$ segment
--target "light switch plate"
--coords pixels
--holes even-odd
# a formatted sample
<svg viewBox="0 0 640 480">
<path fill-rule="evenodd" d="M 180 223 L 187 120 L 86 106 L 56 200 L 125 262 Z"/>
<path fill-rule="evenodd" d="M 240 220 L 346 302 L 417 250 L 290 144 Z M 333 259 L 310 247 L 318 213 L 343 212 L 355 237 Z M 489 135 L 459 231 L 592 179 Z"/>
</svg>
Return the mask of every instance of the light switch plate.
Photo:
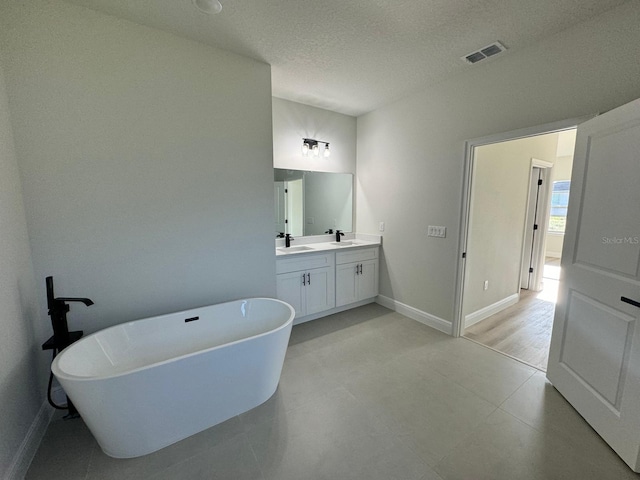
<svg viewBox="0 0 640 480">
<path fill-rule="evenodd" d="M 446 236 L 446 227 L 444 226 L 433 226 L 429 225 L 428 228 L 428 236 L 434 237 L 445 238 Z"/>
</svg>

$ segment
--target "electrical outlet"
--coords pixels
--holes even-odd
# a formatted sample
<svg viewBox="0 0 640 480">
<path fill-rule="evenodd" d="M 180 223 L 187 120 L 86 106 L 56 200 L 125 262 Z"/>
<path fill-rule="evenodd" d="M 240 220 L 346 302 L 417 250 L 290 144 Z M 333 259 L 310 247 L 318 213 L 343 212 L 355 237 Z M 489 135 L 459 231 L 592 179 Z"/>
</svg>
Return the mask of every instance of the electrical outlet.
<svg viewBox="0 0 640 480">
<path fill-rule="evenodd" d="M 489 281 L 487 280 L 485 280 L 483 286 L 483 290 L 488 290 L 489 286 Z"/>
<path fill-rule="evenodd" d="M 386 222 L 382 221 L 380 222 L 379 223 L 379 232 L 384 232 L 385 228 L 385 223 Z"/>
<path fill-rule="evenodd" d="M 429 225 L 428 228 L 428 233 L 427 231 L 428 236 L 434 237 L 445 238 L 446 236 L 446 227 L 444 226 L 435 226 Z"/>
</svg>

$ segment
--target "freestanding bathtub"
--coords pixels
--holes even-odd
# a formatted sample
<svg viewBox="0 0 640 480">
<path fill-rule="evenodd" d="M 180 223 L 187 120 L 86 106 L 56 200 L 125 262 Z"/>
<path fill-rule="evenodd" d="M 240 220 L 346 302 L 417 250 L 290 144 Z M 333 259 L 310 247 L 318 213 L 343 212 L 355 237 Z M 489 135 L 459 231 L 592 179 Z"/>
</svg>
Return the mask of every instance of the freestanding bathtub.
<svg viewBox="0 0 640 480">
<path fill-rule="evenodd" d="M 105 453 L 115 458 L 131 458 L 151 453 L 260 405 L 272 396 L 278 384 L 295 313 L 290 305 L 276 299 L 252 298 L 139 320 L 111 327 L 88 336 L 68 347 L 55 358 L 51 368 Z"/>
</svg>

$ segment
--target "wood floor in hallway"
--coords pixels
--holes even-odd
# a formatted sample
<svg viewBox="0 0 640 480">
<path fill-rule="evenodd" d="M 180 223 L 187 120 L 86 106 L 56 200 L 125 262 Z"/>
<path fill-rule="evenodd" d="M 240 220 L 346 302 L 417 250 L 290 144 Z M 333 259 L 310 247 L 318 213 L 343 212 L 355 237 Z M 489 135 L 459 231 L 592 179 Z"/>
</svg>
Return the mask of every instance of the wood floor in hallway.
<svg viewBox="0 0 640 480">
<path fill-rule="evenodd" d="M 555 262 L 548 262 L 545 267 L 544 289 L 540 292 L 522 289 L 520 293 L 520 299 L 518 303 L 466 329 L 464 336 L 470 339 L 525 362 L 541 370 L 546 372 L 555 305 L 557 295 L 559 267 Z"/>
</svg>

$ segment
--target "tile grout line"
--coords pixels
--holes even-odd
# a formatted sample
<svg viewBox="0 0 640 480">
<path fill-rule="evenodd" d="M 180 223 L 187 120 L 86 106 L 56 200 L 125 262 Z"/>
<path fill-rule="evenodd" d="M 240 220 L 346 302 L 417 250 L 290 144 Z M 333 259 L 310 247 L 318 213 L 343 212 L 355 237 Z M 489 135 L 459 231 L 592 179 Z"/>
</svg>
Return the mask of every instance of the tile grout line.
<svg viewBox="0 0 640 480">
<path fill-rule="evenodd" d="M 87 480 L 89 479 L 89 475 L 91 467 L 95 454 L 96 448 L 100 448 L 98 444 L 94 444 L 90 454 L 89 456 L 89 460 L 88 460 L 85 474 L 84 479 Z"/>
<path fill-rule="evenodd" d="M 522 389 L 525 384 L 531 380 L 534 376 L 538 374 L 538 372 L 533 372 L 530 376 L 519 385 L 503 402 L 499 403 L 501 404 L 497 407 L 504 411 L 501 407 L 512 397 L 521 389 Z"/>
</svg>

